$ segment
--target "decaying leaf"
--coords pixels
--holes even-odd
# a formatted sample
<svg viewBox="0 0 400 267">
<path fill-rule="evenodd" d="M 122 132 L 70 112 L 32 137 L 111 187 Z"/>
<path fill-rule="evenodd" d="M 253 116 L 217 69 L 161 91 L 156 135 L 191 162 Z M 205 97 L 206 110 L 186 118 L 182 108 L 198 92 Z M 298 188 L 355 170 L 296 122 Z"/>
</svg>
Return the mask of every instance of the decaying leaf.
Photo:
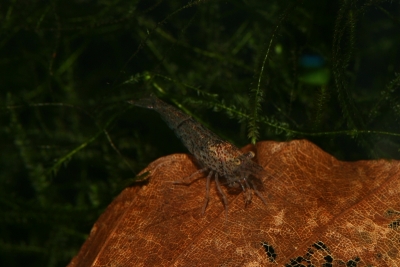
<svg viewBox="0 0 400 267">
<path fill-rule="evenodd" d="M 377 160 L 373 161 L 341 162 L 307 141 L 293 141 L 288 143 L 262 142 L 253 147 L 244 148 L 255 150 L 259 163 L 271 176 L 264 178 L 262 192 L 269 205 L 264 205 L 260 198 L 254 198 L 251 204 L 245 207 L 242 193 L 231 192 L 225 187 L 230 205 L 227 219 L 224 213 L 224 207 L 214 183 L 211 190 L 210 202 L 205 215 L 201 216 L 205 190 L 205 179 L 200 179 L 189 186 L 173 185 L 172 182 L 183 178 L 197 170 L 189 155 L 177 154 L 161 158 L 150 164 L 143 172 L 149 171 L 151 175 L 147 186 L 128 188 L 119 195 L 95 224 L 88 239 L 69 266 L 294 266 L 400 266 L 400 165 L 398 161 Z"/>
</svg>

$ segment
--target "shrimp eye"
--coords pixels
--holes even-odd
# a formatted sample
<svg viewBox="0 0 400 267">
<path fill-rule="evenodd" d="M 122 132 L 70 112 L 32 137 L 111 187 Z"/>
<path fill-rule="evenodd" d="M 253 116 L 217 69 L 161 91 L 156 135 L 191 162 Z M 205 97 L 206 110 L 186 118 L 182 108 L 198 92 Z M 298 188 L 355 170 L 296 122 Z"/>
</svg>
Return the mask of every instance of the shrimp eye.
<svg viewBox="0 0 400 267">
<path fill-rule="evenodd" d="M 236 158 L 235 160 L 234 158 L 234 164 L 236 165 L 240 165 L 241 164 L 241 160 Z"/>
</svg>

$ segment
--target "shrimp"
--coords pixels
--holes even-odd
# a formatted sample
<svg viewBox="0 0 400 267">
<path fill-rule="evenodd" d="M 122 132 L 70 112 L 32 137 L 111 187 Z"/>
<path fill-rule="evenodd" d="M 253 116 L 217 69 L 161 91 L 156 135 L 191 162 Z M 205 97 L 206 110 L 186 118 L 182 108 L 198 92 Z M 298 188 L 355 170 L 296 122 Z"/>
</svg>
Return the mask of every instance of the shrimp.
<svg viewBox="0 0 400 267">
<path fill-rule="evenodd" d="M 251 159 L 255 156 L 254 152 L 243 153 L 237 147 L 230 143 L 221 139 L 215 134 L 188 115 L 152 95 L 150 97 L 137 100 L 128 101 L 128 103 L 141 107 L 152 109 L 158 112 L 162 118 L 175 133 L 198 162 L 202 168 L 188 177 L 184 178 L 183 181 L 177 181 L 173 184 L 191 184 L 199 174 L 208 172 L 206 184 L 206 194 L 202 211 L 203 215 L 209 202 L 210 186 L 211 178 L 214 176 L 217 189 L 221 196 L 224 204 L 226 215 L 228 210 L 228 203 L 227 198 L 220 185 L 219 178 L 224 177 L 229 187 L 236 187 L 240 186 L 245 193 L 245 201 L 246 205 L 251 202 L 252 195 L 251 188 L 266 205 L 266 201 L 257 189 L 255 183 L 250 178 L 250 176 L 260 177 L 265 176 L 265 170 Z"/>
</svg>

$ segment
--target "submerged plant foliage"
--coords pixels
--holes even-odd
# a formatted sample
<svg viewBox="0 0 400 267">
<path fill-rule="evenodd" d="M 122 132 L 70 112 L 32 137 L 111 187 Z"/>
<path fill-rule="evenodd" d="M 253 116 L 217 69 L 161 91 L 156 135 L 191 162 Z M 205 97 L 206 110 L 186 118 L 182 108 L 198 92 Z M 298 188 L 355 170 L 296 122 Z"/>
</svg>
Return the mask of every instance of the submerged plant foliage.
<svg viewBox="0 0 400 267">
<path fill-rule="evenodd" d="M 287 140 L 307 138 L 338 158 L 344 160 L 387 158 L 399 160 L 400 140 L 400 74 L 400 34 L 400 7 L 398 2 L 374 0 L 320 1 L 187 1 L 82 1 L 9 1 L 1 5 L 0 51 L 1 55 L 1 132 L 0 189 L 1 212 L 0 266 L 65 266 L 86 238 L 94 221 L 128 180 L 133 179 L 149 162 L 167 154 L 187 152 L 180 142 L 155 113 L 129 106 L 126 101 L 153 93 L 192 116 L 223 138 L 239 146 L 259 140 Z"/>
</svg>

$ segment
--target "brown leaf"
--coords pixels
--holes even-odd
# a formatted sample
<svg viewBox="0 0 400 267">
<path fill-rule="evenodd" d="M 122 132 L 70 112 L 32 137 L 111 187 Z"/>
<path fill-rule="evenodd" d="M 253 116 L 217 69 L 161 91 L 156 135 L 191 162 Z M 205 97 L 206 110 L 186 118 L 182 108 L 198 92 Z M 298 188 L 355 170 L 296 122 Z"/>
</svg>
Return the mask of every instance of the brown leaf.
<svg viewBox="0 0 400 267">
<path fill-rule="evenodd" d="M 243 194 L 228 194 L 229 212 L 225 219 L 224 207 L 213 182 L 210 199 L 205 215 L 200 216 L 205 194 L 205 179 L 200 179 L 189 186 L 173 185 L 172 181 L 181 180 L 197 170 L 190 157 L 183 154 L 176 154 L 158 159 L 143 170 L 152 172 L 149 184 L 140 188 L 128 188 L 119 195 L 95 224 L 88 239 L 69 266 L 328 266 L 400 266 L 400 195 L 399 162 L 382 160 L 349 162 L 338 161 L 308 141 L 301 140 L 286 143 L 260 142 L 256 146 L 259 164 L 271 175 L 263 181 L 264 188 L 261 192 L 269 203 L 265 206 L 258 197 L 253 197 L 252 203 L 245 209 Z"/>
</svg>

